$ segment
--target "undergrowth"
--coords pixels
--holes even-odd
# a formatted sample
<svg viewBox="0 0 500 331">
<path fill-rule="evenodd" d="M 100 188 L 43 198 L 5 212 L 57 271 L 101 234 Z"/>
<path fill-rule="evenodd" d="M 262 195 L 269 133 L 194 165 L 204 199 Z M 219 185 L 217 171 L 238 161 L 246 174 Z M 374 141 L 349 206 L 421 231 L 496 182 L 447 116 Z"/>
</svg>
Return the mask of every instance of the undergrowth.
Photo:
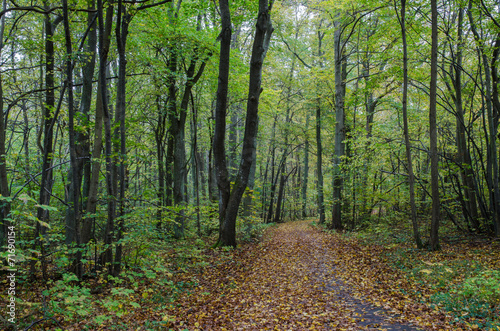
<svg viewBox="0 0 500 331">
<path fill-rule="evenodd" d="M 441 250 L 437 252 L 416 249 L 411 236 L 410 221 L 396 225 L 383 222 L 369 226 L 362 231 L 346 233 L 347 237 L 353 238 L 368 246 L 377 245 L 382 246 L 383 258 L 390 266 L 401 271 L 404 275 L 414 286 L 412 294 L 420 297 L 422 302 L 436 309 L 440 309 L 451 315 L 457 323 L 462 321 L 472 329 L 491 330 L 500 330 L 500 242 L 475 238 L 454 233 L 449 227 L 444 226 L 445 238 L 453 238 L 453 241 L 442 240 Z"/>
<path fill-rule="evenodd" d="M 165 315 L 154 314 L 174 305 L 179 296 L 190 292 L 200 284 L 195 276 L 179 282 L 177 275 L 184 274 L 201 274 L 205 268 L 210 267 L 208 255 L 217 255 L 221 264 L 231 260 L 228 248 L 212 250 L 211 246 L 216 239 L 216 232 L 204 225 L 202 238 L 197 236 L 196 227 L 192 226 L 186 232 L 186 237 L 182 240 L 175 240 L 158 233 L 155 224 L 138 221 L 135 225 L 132 221 L 130 226 L 139 228 L 134 237 L 127 238 L 127 250 L 124 260 L 124 268 L 119 277 L 110 276 L 105 270 L 96 269 L 91 258 L 87 261 L 89 265 L 83 279 L 78 280 L 74 274 L 63 271 L 68 269 L 69 261 L 55 259 L 49 269 L 49 280 L 45 282 L 38 275 L 38 280 L 20 282 L 16 304 L 17 310 L 17 328 L 25 330 L 95 330 L 105 327 L 111 330 L 127 330 L 139 328 L 149 330 L 165 329 L 170 317 Z M 263 231 L 273 224 L 262 224 L 260 218 L 248 218 L 237 222 L 237 238 L 240 243 L 259 240 Z M 0 320 L 0 329 L 13 327 L 7 323 Z"/>
</svg>

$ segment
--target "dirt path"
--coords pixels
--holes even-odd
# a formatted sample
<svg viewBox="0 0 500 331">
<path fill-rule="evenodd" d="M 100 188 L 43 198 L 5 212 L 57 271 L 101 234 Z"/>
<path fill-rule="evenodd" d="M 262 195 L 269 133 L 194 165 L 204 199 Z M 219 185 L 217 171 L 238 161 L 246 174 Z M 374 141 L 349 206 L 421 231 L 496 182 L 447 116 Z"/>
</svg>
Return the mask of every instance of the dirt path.
<svg viewBox="0 0 500 331">
<path fill-rule="evenodd" d="M 197 292 L 184 299 L 182 305 L 171 312 L 176 318 L 171 327 L 176 329 L 203 330 L 388 330 L 422 330 L 408 323 L 398 322 L 399 316 L 375 305 L 355 297 L 352 286 L 343 281 L 339 274 L 346 271 L 340 263 L 339 254 L 342 254 L 342 248 L 331 244 L 331 237 L 311 227 L 308 222 L 283 223 L 270 231 L 262 243 L 250 250 L 241 252 L 216 265 L 212 269 L 197 277 L 199 284 Z"/>
</svg>

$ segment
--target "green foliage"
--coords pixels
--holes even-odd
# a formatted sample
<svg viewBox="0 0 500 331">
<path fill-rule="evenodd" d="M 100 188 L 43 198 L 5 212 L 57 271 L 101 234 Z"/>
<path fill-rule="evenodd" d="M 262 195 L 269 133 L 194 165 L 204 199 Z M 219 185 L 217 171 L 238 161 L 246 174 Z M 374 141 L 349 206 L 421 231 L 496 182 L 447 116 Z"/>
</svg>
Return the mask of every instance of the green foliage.
<svg viewBox="0 0 500 331">
<path fill-rule="evenodd" d="M 132 308 L 140 308 L 140 304 L 136 302 L 131 300 L 131 296 L 134 292 L 134 290 L 120 287 L 112 288 L 110 295 L 100 301 L 100 303 L 110 314 L 120 318 L 129 313 Z"/>
<path fill-rule="evenodd" d="M 496 270 L 486 270 L 479 273 L 479 275 L 465 280 L 461 286 L 457 288 L 456 293 L 458 297 L 464 300 L 475 300 L 488 304 L 493 307 L 496 306 L 500 306 L 500 271 Z"/>
<path fill-rule="evenodd" d="M 451 312 L 457 321 L 476 319 L 482 319 L 484 322 L 474 322 L 482 329 L 491 329 L 500 326 L 499 311 L 500 313 L 500 272 L 496 270 L 485 270 L 480 272 L 475 276 L 469 277 L 448 292 L 439 292 L 432 296 L 431 301 Z"/>
<path fill-rule="evenodd" d="M 266 229 L 276 224 L 274 223 L 267 223 L 269 224 L 262 223 L 261 219 L 253 215 L 246 217 L 240 217 L 237 221 L 237 234 L 240 240 L 245 241 L 259 239 L 262 235 Z"/>
<path fill-rule="evenodd" d="M 91 314 L 93 310 L 92 299 L 90 288 L 79 285 L 75 285 L 78 280 L 74 274 L 65 273 L 62 280 L 58 280 L 54 282 L 48 281 L 49 289 L 43 291 L 43 295 L 47 297 L 49 313 L 51 315 L 57 314 L 71 320 L 82 320 Z"/>
</svg>

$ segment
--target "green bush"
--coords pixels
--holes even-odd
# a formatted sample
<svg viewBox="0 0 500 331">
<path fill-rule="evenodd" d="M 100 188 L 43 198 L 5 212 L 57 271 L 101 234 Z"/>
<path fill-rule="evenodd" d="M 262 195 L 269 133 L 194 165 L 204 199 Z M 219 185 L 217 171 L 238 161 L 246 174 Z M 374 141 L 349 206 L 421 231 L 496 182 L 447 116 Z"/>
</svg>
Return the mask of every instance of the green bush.
<svg viewBox="0 0 500 331">
<path fill-rule="evenodd" d="M 50 289 L 43 291 L 43 295 L 49 297 L 49 306 L 51 309 L 51 313 L 59 315 L 71 320 L 75 319 L 79 320 L 91 314 L 93 310 L 91 293 L 89 288 L 82 286 L 74 285 L 78 280 L 74 274 L 65 273 L 62 280 L 59 280 L 54 283 Z"/>
<path fill-rule="evenodd" d="M 476 300 L 479 302 L 490 304 L 492 306 L 496 306 L 500 305 L 500 271 L 494 270 L 485 270 L 475 277 L 470 278 L 464 281 L 463 283 L 456 291 L 457 296 L 466 300 Z"/>
<path fill-rule="evenodd" d="M 482 319 L 485 323 L 479 323 L 481 328 L 486 330 L 495 329 L 500 326 L 499 312 L 500 308 L 500 272 L 495 270 L 486 270 L 481 272 L 476 276 L 470 277 L 448 293 L 438 292 L 432 296 L 431 301 L 436 304 L 451 312 L 457 321 L 466 321 L 470 319 L 474 320 L 478 318 Z"/>
</svg>

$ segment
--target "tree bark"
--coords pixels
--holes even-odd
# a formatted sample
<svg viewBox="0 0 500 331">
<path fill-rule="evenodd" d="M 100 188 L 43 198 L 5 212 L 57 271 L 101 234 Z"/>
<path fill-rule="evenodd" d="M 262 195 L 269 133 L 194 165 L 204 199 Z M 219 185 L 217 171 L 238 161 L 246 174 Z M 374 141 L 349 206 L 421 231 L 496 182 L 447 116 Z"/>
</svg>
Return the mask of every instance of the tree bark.
<svg viewBox="0 0 500 331">
<path fill-rule="evenodd" d="M 335 112 L 336 116 L 335 139 L 335 151 L 333 175 L 333 199 L 332 222 L 332 228 L 339 230 L 343 228 L 342 215 L 342 199 L 343 181 L 341 167 L 342 159 L 345 154 L 345 145 L 344 141 L 346 132 L 344 122 L 345 118 L 344 109 L 345 87 L 344 74 L 344 69 L 343 67 L 346 60 L 344 52 L 344 43 L 341 35 L 342 25 L 338 24 L 337 28 L 334 33 L 335 83 Z"/>
<path fill-rule="evenodd" d="M 231 18 L 228 0 L 220 0 L 219 3 L 221 18 L 221 32 L 219 36 L 221 41 L 220 48 L 220 53 L 218 85 L 215 113 L 215 124 L 213 144 L 213 149 L 215 172 L 219 194 L 219 238 L 218 243 L 225 244 L 222 240 L 223 230 L 226 214 L 226 210 L 229 199 L 231 189 L 228 171 L 226 164 L 225 138 L 226 132 L 226 123 L 227 101 L 229 79 L 231 39 Z M 235 239 L 227 238 L 228 244 L 236 245 Z M 230 229 L 225 230 L 230 232 Z"/>
<path fill-rule="evenodd" d="M 302 206 L 302 218 L 307 218 L 307 189 L 308 185 L 309 167 L 309 141 L 308 137 L 307 132 L 309 125 L 309 113 L 306 116 L 305 132 L 304 159 L 304 165 L 302 177 L 302 186 L 301 190 Z"/>
<path fill-rule="evenodd" d="M 82 243 L 87 244 L 93 236 L 95 240 L 95 216 L 98 200 L 98 191 L 101 166 L 100 161 L 103 142 L 103 129 L 104 107 L 108 107 L 107 100 L 108 89 L 106 84 L 107 70 L 107 60 L 110 44 L 110 40 L 113 18 L 113 7 L 109 6 L 106 10 L 105 22 L 102 22 L 103 18 L 101 12 L 98 16 L 99 24 L 99 67 L 96 102 L 96 108 L 94 132 L 94 141 L 91 158 L 92 162 L 92 171 L 89 186 L 89 191 L 86 210 L 89 217 L 85 218 L 82 227 Z M 97 8 L 99 13 L 102 9 Z"/>
<path fill-rule="evenodd" d="M 317 101 L 318 104 L 316 108 L 316 134 L 317 156 L 317 186 L 318 202 L 319 224 L 323 224 L 326 219 L 325 213 L 324 194 L 324 185 L 322 165 L 322 156 L 323 152 L 322 149 L 321 126 L 321 102 L 319 98 Z"/>
<path fill-rule="evenodd" d="M 10 191 L 8 183 L 8 178 L 6 160 L 6 129 L 5 125 L 6 121 L 4 117 L 3 107 L 4 103 L 3 94 L 2 75 L 0 72 L 0 193 L 3 198 L 6 198 L 10 196 Z M 9 227 L 13 224 L 8 220 L 10 217 L 10 202 L 7 200 L 0 200 L 0 248 L 4 245 L 9 231 Z M 0 20 L 0 55 L 2 54 L 4 37 L 5 19 L 5 15 L 3 15 Z M 2 10 L 6 10 L 6 0 L 2 0 Z"/>
<path fill-rule="evenodd" d="M 217 96 L 215 142 L 214 138 L 214 154 L 217 150 L 216 160 L 218 184 L 221 197 L 219 210 L 220 214 L 220 226 L 219 239 L 215 246 L 236 246 L 236 220 L 241 199 L 247 185 L 251 167 L 255 157 L 256 141 L 258 129 L 258 108 L 261 91 L 262 67 L 273 30 L 270 15 L 272 3 L 265 0 L 259 0 L 259 9 L 250 64 L 250 76 L 245 127 L 240 166 L 232 190 L 227 179 L 227 170 L 225 166 L 224 138 L 225 132 L 225 112 L 227 100 L 227 88 L 229 64 L 230 30 L 230 20 L 229 7 L 226 0 L 221 0 L 220 7 L 222 24 L 221 57 L 219 68 L 219 84 Z"/>
<path fill-rule="evenodd" d="M 400 23 L 402 35 L 403 57 L 403 85 L 402 106 L 404 133 L 406 158 L 407 160 L 407 169 L 409 177 L 410 203 L 412 222 L 414 240 L 418 249 L 424 248 L 420 237 L 418 224 L 417 211 L 415 200 L 415 187 L 414 189 L 415 178 L 413 168 L 411 150 L 411 144 L 409 135 L 407 107 L 408 91 L 408 58 L 406 32 L 406 0 L 401 0 L 401 6 Z"/>
<path fill-rule="evenodd" d="M 126 55 L 126 44 L 129 24 L 132 16 L 127 12 L 122 0 L 118 0 L 118 8 L 116 30 L 116 39 L 117 43 L 119 64 L 118 73 L 117 93 L 116 106 L 116 121 L 119 128 L 119 150 L 117 180 L 119 184 L 118 189 L 118 201 L 117 216 L 119 219 L 117 229 L 116 241 L 120 241 L 123 236 L 124 229 L 125 203 L 125 195 L 127 187 L 126 169 L 127 165 L 126 136 L 126 123 L 125 119 L 126 113 L 126 66 L 127 62 Z M 113 275 L 118 276 L 121 271 L 122 252 L 123 248 L 120 242 L 116 248 L 114 265 L 113 266 Z"/>
<path fill-rule="evenodd" d="M 101 262 L 103 266 L 107 266 L 109 274 L 113 274 L 113 252 L 112 245 L 114 241 L 115 229 L 116 205 L 116 193 L 115 189 L 116 185 L 115 180 L 116 176 L 115 171 L 115 165 L 113 161 L 112 139 L 111 126 L 111 117 L 108 100 L 106 85 L 106 63 L 109 49 L 105 47 L 106 42 L 104 38 L 106 34 L 105 31 L 103 17 L 103 9 L 102 0 L 98 0 L 97 4 L 99 24 L 99 74 L 103 114 L 105 151 L 106 167 L 106 183 L 108 199 L 107 200 L 108 217 L 104 234 L 104 238 L 105 250 L 101 257 Z"/>
<path fill-rule="evenodd" d="M 439 238 L 440 205 L 439 188 L 438 158 L 437 143 L 437 126 L 436 122 L 437 108 L 437 71 L 438 49 L 438 25 L 437 0 L 431 0 L 432 33 L 431 34 L 432 39 L 431 50 L 431 62 L 430 85 L 429 127 L 430 147 L 431 170 L 432 214 L 430 240 L 430 250 L 435 251 L 440 249 Z"/>
<path fill-rule="evenodd" d="M 51 21 L 49 14 L 46 14 L 45 23 L 45 102 L 43 110 L 43 152 L 42 171 L 40 188 L 39 201 L 39 206 L 48 206 L 50 202 L 53 180 L 52 163 L 54 147 L 53 138 L 55 122 L 60 109 L 60 104 L 56 109 L 55 104 L 54 82 L 55 54 L 53 36 L 57 26 L 62 20 L 61 16 Z M 45 244 L 43 238 L 48 230 L 47 226 L 49 218 L 49 211 L 42 207 L 38 207 L 37 212 L 37 219 L 40 221 L 36 223 L 35 234 L 36 241 L 35 245 L 40 247 L 42 271 L 43 278 L 47 280 L 45 257 Z M 34 272 L 34 262 L 31 266 L 32 275 Z M 64 88 L 61 94 L 61 103 L 65 88 Z M 44 5 L 48 8 L 47 4 Z"/>
</svg>

